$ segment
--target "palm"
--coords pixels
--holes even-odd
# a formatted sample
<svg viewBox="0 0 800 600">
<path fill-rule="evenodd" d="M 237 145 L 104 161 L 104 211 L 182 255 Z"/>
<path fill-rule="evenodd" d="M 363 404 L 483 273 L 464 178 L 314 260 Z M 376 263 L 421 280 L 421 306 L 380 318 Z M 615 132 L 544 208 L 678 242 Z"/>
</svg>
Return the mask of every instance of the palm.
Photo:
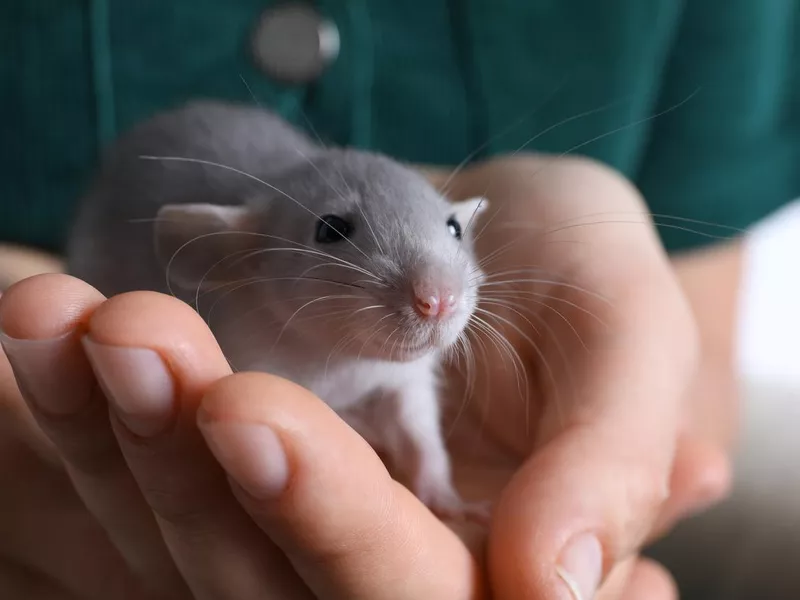
<svg viewBox="0 0 800 600">
<path fill-rule="evenodd" d="M 631 195 L 610 199 L 602 205 L 592 193 L 558 198 L 563 168 L 532 161 L 522 166 L 513 160 L 467 170 L 454 179 L 451 194 L 457 198 L 485 194 L 491 206 L 480 223 L 476 223 L 477 247 L 488 280 L 481 290 L 481 304 L 473 324 L 468 352 L 461 354 L 449 370 L 450 396 L 445 420 L 458 486 L 468 498 L 496 500 L 525 458 L 536 448 L 553 439 L 581 414 L 579 402 L 596 372 L 613 367 L 603 351 L 611 336 L 605 335 L 622 329 L 621 315 L 615 315 L 613 282 L 625 272 L 626 264 L 604 259 L 615 242 L 624 237 L 627 242 L 653 246 L 652 232 L 642 206 L 630 201 Z M 603 209 L 624 213 L 626 222 L 615 226 L 597 215 L 599 204 Z M 429 176 L 438 185 L 447 175 L 433 171 Z"/>
</svg>

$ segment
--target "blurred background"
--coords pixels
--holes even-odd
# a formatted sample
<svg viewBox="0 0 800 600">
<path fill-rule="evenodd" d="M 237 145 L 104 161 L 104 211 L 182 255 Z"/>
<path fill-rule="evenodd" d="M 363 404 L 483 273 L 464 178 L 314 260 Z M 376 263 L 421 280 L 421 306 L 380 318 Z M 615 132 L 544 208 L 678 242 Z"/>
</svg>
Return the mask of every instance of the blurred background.
<svg viewBox="0 0 800 600">
<path fill-rule="evenodd" d="M 735 482 L 731 497 L 721 505 L 680 525 L 671 535 L 651 549 L 651 554 L 669 567 L 679 582 L 683 598 L 702 600 L 735 600 L 744 599 L 787 600 L 800 598 L 800 431 L 796 428 L 800 415 L 800 385 L 753 378 L 743 384 L 743 402 L 744 406 L 742 438 L 735 459 Z"/>
</svg>

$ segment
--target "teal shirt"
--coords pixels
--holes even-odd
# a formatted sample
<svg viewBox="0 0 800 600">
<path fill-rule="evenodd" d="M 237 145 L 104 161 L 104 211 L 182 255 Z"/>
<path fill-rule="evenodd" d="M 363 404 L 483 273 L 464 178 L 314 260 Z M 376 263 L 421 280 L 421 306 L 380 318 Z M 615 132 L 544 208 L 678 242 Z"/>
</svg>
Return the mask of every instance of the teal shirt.
<svg viewBox="0 0 800 600">
<path fill-rule="evenodd" d="M 307 119 L 325 140 L 388 152 L 401 160 L 453 165 L 485 143 L 476 160 L 513 151 L 544 130 L 526 149 L 558 153 L 570 151 L 594 157 L 622 171 L 640 187 L 654 213 L 714 222 L 742 229 L 800 193 L 800 0 L 702 2 L 667 0 L 318 0 L 317 9 L 336 24 L 341 38 L 340 54 L 316 81 L 304 86 L 283 86 L 261 71 L 251 55 L 250 38 L 268 0 L 0 0 L 0 116 L 3 122 L 0 168 L 0 239 L 60 249 L 75 202 L 83 192 L 102 147 L 135 122 L 195 96 L 253 101 L 241 78 L 246 80 L 258 100 L 305 128 Z M 697 234 L 663 227 L 663 238 L 669 249 L 689 248 L 707 239 Z M 699 228 L 709 233 L 726 235 L 727 231 Z"/>
</svg>

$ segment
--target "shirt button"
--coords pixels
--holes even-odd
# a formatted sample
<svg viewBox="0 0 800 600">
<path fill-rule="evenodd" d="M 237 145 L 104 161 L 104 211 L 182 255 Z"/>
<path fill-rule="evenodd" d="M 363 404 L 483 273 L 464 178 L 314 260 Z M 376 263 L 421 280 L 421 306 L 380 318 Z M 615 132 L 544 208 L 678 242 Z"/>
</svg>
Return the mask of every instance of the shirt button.
<svg viewBox="0 0 800 600">
<path fill-rule="evenodd" d="M 307 84 L 319 77 L 325 68 L 337 57 L 339 50 L 339 35 L 335 24 L 323 18 L 314 8 L 303 2 L 287 2 L 267 9 L 261 17 L 253 37 L 252 48 L 255 59 L 262 70 L 271 77 L 284 83 L 298 85 Z"/>
</svg>

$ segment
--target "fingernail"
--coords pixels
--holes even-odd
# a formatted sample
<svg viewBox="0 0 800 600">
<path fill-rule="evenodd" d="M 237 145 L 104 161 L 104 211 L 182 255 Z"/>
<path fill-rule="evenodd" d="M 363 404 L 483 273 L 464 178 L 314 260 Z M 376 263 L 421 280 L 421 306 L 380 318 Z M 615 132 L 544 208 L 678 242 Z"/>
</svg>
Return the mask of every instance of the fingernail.
<svg viewBox="0 0 800 600">
<path fill-rule="evenodd" d="M 289 477 L 289 467 L 285 452 L 279 439 L 272 429 L 265 425 L 238 423 L 200 421 L 200 428 L 211 451 L 232 479 L 253 497 L 264 499 L 275 499 L 285 490 Z"/>
<path fill-rule="evenodd" d="M 25 339 L 13 338 L 0 331 L 0 341 L 10 363 L 21 392 L 26 400 L 46 413 L 63 416 L 76 412 L 90 402 L 93 379 L 90 367 L 81 349 L 79 337 L 73 330 L 59 337 L 47 339 Z"/>
<path fill-rule="evenodd" d="M 568 587 L 574 600 L 593 600 L 601 581 L 603 565 L 602 547 L 597 537 L 589 532 L 577 536 L 570 541 L 562 552 L 556 571 L 558 575 Z"/>
<path fill-rule="evenodd" d="M 145 437 L 153 436 L 164 429 L 173 412 L 175 387 L 173 379 L 164 362 L 157 352 L 149 349 L 107 345 L 95 342 L 87 336 L 82 341 L 87 355 L 93 367 L 100 385 L 120 420 L 135 434 Z"/>
</svg>

